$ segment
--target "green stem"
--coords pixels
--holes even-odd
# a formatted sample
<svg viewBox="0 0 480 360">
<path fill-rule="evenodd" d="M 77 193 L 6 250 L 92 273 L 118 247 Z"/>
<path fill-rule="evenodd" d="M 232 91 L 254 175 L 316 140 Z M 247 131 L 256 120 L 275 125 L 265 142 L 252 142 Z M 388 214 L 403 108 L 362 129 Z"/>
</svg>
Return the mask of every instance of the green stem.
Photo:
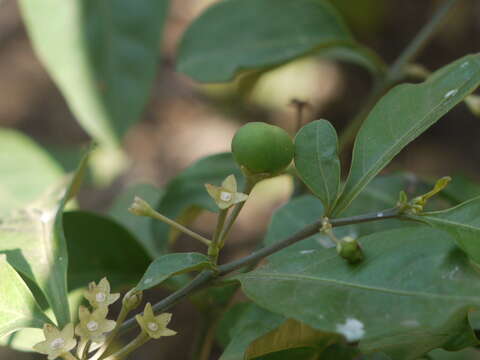
<svg viewBox="0 0 480 360">
<path fill-rule="evenodd" d="M 69 352 L 65 353 L 60 356 L 65 360 L 78 360 L 77 357 L 76 357 Z"/>
<path fill-rule="evenodd" d="M 223 244 L 220 240 L 220 236 L 221 236 L 228 213 L 228 209 L 221 209 L 218 215 L 217 224 L 213 238 L 213 239 L 209 246 L 208 253 L 210 259 L 213 264 L 217 264 L 218 256 L 220 250 L 223 246 Z"/>
<path fill-rule="evenodd" d="M 439 6 L 430 20 L 417 34 L 415 37 L 386 72 L 385 77 L 375 84 L 373 89 L 363 108 L 342 133 L 339 140 L 340 148 L 344 150 L 353 140 L 361 125 L 373 107 L 383 95 L 387 91 L 394 85 L 404 77 L 406 66 L 415 58 L 437 31 L 451 8 L 458 0 L 446 0 L 443 4 Z"/>
<path fill-rule="evenodd" d="M 106 352 L 119 332 L 121 326 L 124 322 L 127 316 L 130 311 L 129 311 L 123 304 L 119 314 L 114 328 L 110 334 L 108 336 L 105 342 L 95 355 L 94 359 L 102 359 L 109 355 L 107 352 L 106 354 Z"/>
<path fill-rule="evenodd" d="M 247 256 L 238 260 L 219 266 L 217 271 L 205 270 L 196 276 L 191 282 L 160 301 L 153 306 L 154 312 L 164 312 L 173 306 L 187 296 L 198 290 L 219 277 L 254 263 L 293 244 L 311 236 L 317 233 L 322 225 L 322 220 L 319 220 L 307 226 L 290 237 L 254 252 Z M 366 222 L 377 221 L 394 218 L 403 218 L 396 207 L 379 212 L 376 212 L 362 215 L 329 220 L 332 227 L 344 226 L 354 224 Z M 129 318 L 121 327 L 120 331 L 125 332 L 136 326 L 136 322 L 134 318 Z"/>
<path fill-rule="evenodd" d="M 210 240 L 191 230 L 182 225 L 167 217 L 155 211 L 150 216 L 165 223 L 171 226 L 177 230 L 186 234 L 208 246 L 210 246 L 211 242 Z"/>
<path fill-rule="evenodd" d="M 242 209 L 246 202 L 245 201 L 235 205 L 221 233 L 220 234 L 219 241 L 222 247 L 225 242 L 232 227 L 239 215 Z M 243 193 L 250 195 L 250 194 L 257 182 L 247 177 L 246 184 Z"/>
<path fill-rule="evenodd" d="M 125 358 L 125 357 L 138 348 L 142 346 L 147 342 L 151 339 L 150 338 L 146 333 L 142 331 L 137 337 L 119 351 L 106 358 L 105 360 L 117 360 Z"/>
</svg>

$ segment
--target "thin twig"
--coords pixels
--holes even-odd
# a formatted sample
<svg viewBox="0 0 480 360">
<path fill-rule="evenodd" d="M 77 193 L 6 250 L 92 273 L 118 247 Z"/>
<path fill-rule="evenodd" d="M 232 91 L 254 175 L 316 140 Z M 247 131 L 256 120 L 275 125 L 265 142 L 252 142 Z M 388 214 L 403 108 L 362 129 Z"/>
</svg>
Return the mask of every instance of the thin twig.
<svg viewBox="0 0 480 360">
<path fill-rule="evenodd" d="M 435 34 L 445 19 L 449 11 L 459 0 L 446 0 L 443 4 L 437 8 L 434 14 L 430 20 L 417 34 L 407 47 L 403 51 L 392 65 L 388 69 L 384 77 L 375 84 L 363 108 L 355 118 L 353 119 L 342 133 L 339 140 L 341 150 L 345 149 L 353 140 L 361 125 L 370 112 L 373 107 L 383 95 L 387 91 L 394 85 L 404 77 L 406 67 L 418 54 Z"/>
<path fill-rule="evenodd" d="M 198 274 L 191 282 L 165 298 L 153 306 L 154 312 L 162 312 L 167 310 L 184 298 L 189 295 L 205 286 L 217 277 L 222 276 L 246 266 L 255 263 L 268 256 L 317 233 L 322 225 L 321 219 L 304 228 L 285 240 L 280 241 L 256 251 L 245 257 L 220 266 L 218 267 L 217 271 L 205 270 Z M 388 219 L 401 217 L 397 208 L 393 208 L 384 211 L 349 217 L 330 220 L 332 227 L 344 226 L 354 224 Z M 136 326 L 135 318 L 131 318 L 122 325 L 120 331 L 125 332 Z"/>
</svg>

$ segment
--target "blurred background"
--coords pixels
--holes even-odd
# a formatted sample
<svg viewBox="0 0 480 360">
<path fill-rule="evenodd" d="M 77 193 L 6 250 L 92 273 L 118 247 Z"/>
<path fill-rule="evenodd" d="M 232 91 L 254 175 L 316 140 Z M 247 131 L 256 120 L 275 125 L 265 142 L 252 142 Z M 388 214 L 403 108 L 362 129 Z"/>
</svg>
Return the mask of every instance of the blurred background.
<svg viewBox="0 0 480 360">
<path fill-rule="evenodd" d="M 321 118 L 331 120 L 339 134 L 360 108 L 372 84 L 371 76 L 359 66 L 311 57 L 292 62 L 265 74 L 247 94 L 240 92 L 231 84 L 200 85 L 175 71 L 176 50 L 180 37 L 189 23 L 215 1 L 209 0 L 172 0 L 163 37 L 163 48 L 151 96 L 139 122 L 130 129 L 124 141 L 125 154 L 110 153 L 96 159 L 89 184 L 80 197 L 81 208 L 102 211 L 108 209 L 116 195 L 129 184 L 143 182 L 162 187 L 178 172 L 203 156 L 229 150 L 231 138 L 237 128 L 247 121 L 264 121 L 282 126 L 293 135 L 295 127 L 295 109 L 290 103 L 293 98 L 307 101 L 309 105 L 304 114 L 305 121 Z M 78 124 L 62 96 L 33 51 L 16 0 L 0 0 L 0 126 L 16 129 L 29 136 L 50 152 L 69 172 L 74 168 L 81 152 L 90 139 Z M 480 121 L 461 103 L 443 119 L 401 153 L 387 171 L 403 168 L 425 178 L 462 174 L 474 180 L 480 180 Z M 433 10 L 442 1 L 424 0 L 330 0 L 343 15 L 357 40 L 375 50 L 388 64 L 393 61 L 431 15 Z M 434 70 L 466 54 L 480 51 L 480 0 L 464 0 L 459 3 L 434 38 L 418 57 L 418 63 L 430 70 Z M 259 200 L 249 204 L 239 220 L 238 229 L 242 236 L 234 236 L 226 257 L 239 256 L 249 251 L 253 243 L 265 229 L 272 211 L 288 198 L 292 185 L 286 177 L 259 188 Z M 172 329 L 186 329 L 181 335 L 166 339 L 160 345 L 153 343 L 139 351 L 131 358 L 152 360 L 152 348 L 159 348 L 159 359 L 187 359 L 194 328 L 188 326 L 198 316 L 187 303 L 176 308 Z M 1 359 L 34 359 L 42 357 L 1 349 Z M 194 226 L 201 231 L 208 231 L 214 218 L 206 214 Z M 219 353 L 214 351 L 212 359 L 217 359 Z"/>
</svg>

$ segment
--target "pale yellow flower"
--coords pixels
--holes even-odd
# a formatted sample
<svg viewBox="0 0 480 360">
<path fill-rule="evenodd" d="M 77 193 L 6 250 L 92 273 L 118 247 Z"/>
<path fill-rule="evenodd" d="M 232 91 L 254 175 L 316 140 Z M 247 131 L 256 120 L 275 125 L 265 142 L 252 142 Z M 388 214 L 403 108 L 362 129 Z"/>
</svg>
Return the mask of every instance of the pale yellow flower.
<svg viewBox="0 0 480 360">
<path fill-rule="evenodd" d="M 93 281 L 88 286 L 88 290 L 84 292 L 84 297 L 88 300 L 92 307 L 97 308 L 103 306 L 108 306 L 112 304 L 119 299 L 120 295 L 119 293 L 110 294 L 110 285 L 107 279 L 105 277 L 100 280 L 97 286 Z"/>
<path fill-rule="evenodd" d="M 154 315 L 152 307 L 150 303 L 147 303 L 145 307 L 143 315 L 136 315 L 136 319 L 142 330 L 150 336 L 151 338 L 158 339 L 163 336 L 171 336 L 176 335 L 176 332 L 172 330 L 167 328 L 167 326 L 171 319 L 172 315 L 171 313 L 163 313 L 157 316 Z"/>
<path fill-rule="evenodd" d="M 105 334 L 113 330 L 115 326 L 115 321 L 106 319 L 108 308 L 104 306 L 98 308 L 91 312 L 84 306 L 79 306 L 79 316 L 80 322 L 75 329 L 75 333 L 82 338 L 90 340 L 97 343 L 102 343 L 105 339 Z"/>
<path fill-rule="evenodd" d="M 76 341 L 74 337 L 74 333 L 73 324 L 69 323 L 60 331 L 54 326 L 50 324 L 45 324 L 43 328 L 43 332 L 46 340 L 42 342 L 36 344 L 33 348 L 36 352 L 43 354 L 48 355 L 48 360 L 53 360 L 68 352 L 73 349 L 76 345 Z"/>
<path fill-rule="evenodd" d="M 222 183 L 220 187 L 213 185 L 209 184 L 205 184 L 206 189 L 209 194 L 214 200 L 218 207 L 223 210 L 227 209 L 233 205 L 247 200 L 248 195 L 243 193 L 237 192 L 237 183 L 234 175 L 229 175 Z"/>
</svg>

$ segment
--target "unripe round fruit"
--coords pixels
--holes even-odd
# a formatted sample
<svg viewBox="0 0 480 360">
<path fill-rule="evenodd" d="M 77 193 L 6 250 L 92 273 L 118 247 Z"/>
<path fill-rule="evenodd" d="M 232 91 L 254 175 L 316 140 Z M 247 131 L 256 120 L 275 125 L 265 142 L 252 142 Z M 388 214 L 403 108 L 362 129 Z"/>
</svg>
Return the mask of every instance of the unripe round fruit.
<svg viewBox="0 0 480 360">
<path fill-rule="evenodd" d="M 231 149 L 235 159 L 238 164 L 244 166 L 251 174 L 266 173 L 274 174 L 279 172 L 289 165 L 294 155 L 294 146 L 291 137 L 286 131 L 279 127 L 261 122 L 250 122 L 240 128 L 236 133 L 231 144 Z"/>
</svg>

